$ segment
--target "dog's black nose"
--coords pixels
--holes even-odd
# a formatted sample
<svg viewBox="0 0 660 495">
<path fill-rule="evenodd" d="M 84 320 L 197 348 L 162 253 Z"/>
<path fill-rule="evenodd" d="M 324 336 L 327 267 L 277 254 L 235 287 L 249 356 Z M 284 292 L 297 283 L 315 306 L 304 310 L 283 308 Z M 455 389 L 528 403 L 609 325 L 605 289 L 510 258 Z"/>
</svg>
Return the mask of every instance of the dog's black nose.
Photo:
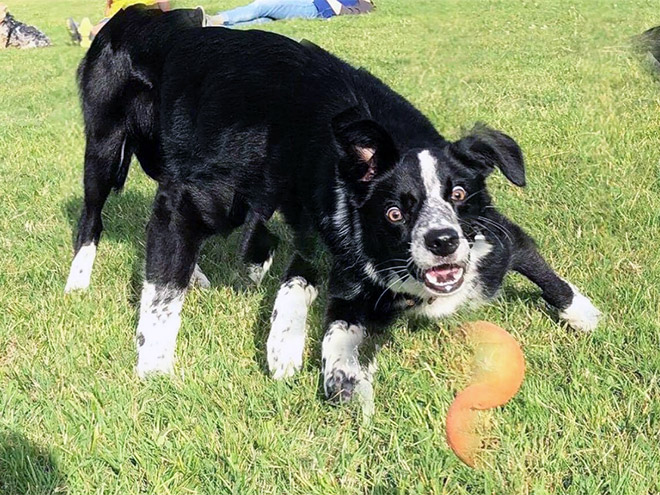
<svg viewBox="0 0 660 495">
<path fill-rule="evenodd" d="M 449 228 L 443 229 L 434 229 L 427 232 L 424 237 L 426 247 L 434 254 L 440 256 L 447 256 L 455 252 L 459 245 L 459 237 L 457 232 L 453 229 Z"/>
</svg>

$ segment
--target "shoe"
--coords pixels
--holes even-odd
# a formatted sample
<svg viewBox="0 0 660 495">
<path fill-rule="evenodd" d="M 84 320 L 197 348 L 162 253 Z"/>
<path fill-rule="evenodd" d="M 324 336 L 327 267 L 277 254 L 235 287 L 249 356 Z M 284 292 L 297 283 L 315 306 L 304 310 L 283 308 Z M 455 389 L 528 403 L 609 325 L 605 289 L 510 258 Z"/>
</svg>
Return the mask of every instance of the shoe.
<svg viewBox="0 0 660 495">
<path fill-rule="evenodd" d="M 89 18 L 86 17 L 81 20 L 79 27 L 78 25 L 78 30 L 81 38 L 80 47 L 87 48 L 91 47 L 92 37 L 91 33 L 93 26 Z"/>
<path fill-rule="evenodd" d="M 210 16 L 206 16 L 205 19 L 205 27 L 209 27 L 226 26 L 226 20 L 221 14 L 217 14 L 217 15 Z"/>
<path fill-rule="evenodd" d="M 74 19 L 70 17 L 66 20 L 67 25 L 67 29 L 71 37 L 73 43 L 80 46 L 82 39 L 77 24 Z"/>
</svg>

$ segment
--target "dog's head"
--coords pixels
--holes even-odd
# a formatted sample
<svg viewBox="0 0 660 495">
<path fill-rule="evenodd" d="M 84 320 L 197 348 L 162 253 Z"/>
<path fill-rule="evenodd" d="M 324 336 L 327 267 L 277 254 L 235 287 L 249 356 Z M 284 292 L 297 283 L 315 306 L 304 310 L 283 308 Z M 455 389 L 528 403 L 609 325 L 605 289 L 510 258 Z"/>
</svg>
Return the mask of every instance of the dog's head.
<svg viewBox="0 0 660 495">
<path fill-rule="evenodd" d="M 497 167 L 516 186 L 525 186 L 523 154 L 515 141 L 507 135 L 482 125 L 477 126 L 464 138 L 440 148 L 410 150 L 401 156 L 388 132 L 372 120 L 359 120 L 346 124 L 336 121 L 334 127 L 335 135 L 344 152 L 338 170 L 353 205 L 359 212 L 362 248 L 370 262 L 366 268 L 367 275 L 393 290 L 422 297 L 440 297 L 455 295 L 465 286 L 464 282 L 475 278 L 476 261 L 490 249 L 483 235 L 501 228 L 492 224 L 487 211 L 491 204 L 485 182 L 488 175 Z"/>
</svg>

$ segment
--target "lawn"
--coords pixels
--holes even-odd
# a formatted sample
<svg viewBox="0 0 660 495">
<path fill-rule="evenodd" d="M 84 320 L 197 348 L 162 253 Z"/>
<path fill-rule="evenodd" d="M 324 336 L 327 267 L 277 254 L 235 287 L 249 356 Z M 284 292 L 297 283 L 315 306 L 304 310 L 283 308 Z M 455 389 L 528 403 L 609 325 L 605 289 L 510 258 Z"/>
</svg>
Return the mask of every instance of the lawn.
<svg viewBox="0 0 660 495">
<path fill-rule="evenodd" d="M 643 61 L 629 50 L 629 37 L 660 22 L 656 1 L 378 0 L 377 13 L 362 17 L 276 23 L 267 28 L 298 38 L 305 37 L 376 74 L 424 111 L 445 136 L 456 138 L 475 121 L 483 121 L 517 138 L 527 156 L 528 188 L 517 190 L 496 173 L 490 182 L 497 205 L 530 232 L 554 267 L 589 295 L 606 316 L 594 334 L 575 333 L 558 322 L 540 300 L 539 291 L 520 276 L 509 276 L 500 298 L 491 305 L 441 322 L 417 324 L 401 318 L 378 356 L 379 369 L 375 378 L 375 416 L 365 424 L 357 407 L 334 407 L 323 401 L 319 372 L 323 296 L 314 306 L 303 372 L 287 382 L 273 382 L 266 374 L 264 350 L 270 309 L 288 253 L 279 252 L 273 269 L 260 289 L 248 288 L 235 254 L 236 236 L 207 243 L 200 264 L 214 285 L 208 292 L 191 291 L 186 301 L 178 344 L 177 377 L 139 382 L 134 375 L 134 335 L 143 261 L 144 231 L 155 186 L 138 167 L 133 167 L 124 192 L 110 199 L 90 292 L 65 296 L 63 290 L 72 255 L 71 241 L 82 199 L 81 177 L 84 142 L 74 72 L 84 51 L 68 44 L 64 18 L 102 15 L 101 0 L 10 0 L 10 10 L 18 18 L 37 25 L 50 35 L 55 46 L 38 51 L 0 51 L 0 486 L 1 495 L 60 493 L 73 494 L 388 494 L 399 493 L 496 494 L 660 494 L 660 182 L 660 85 Z M 519 394 L 505 407 L 483 414 L 490 430 L 478 471 L 467 468 L 450 452 L 444 437 L 444 416 L 454 396 L 466 383 L 465 362 L 469 354 L 453 332 L 462 320 L 486 319 L 507 328 L 521 343 L 527 360 L 527 376 Z M 208 2 L 207 11 L 221 8 Z"/>
</svg>

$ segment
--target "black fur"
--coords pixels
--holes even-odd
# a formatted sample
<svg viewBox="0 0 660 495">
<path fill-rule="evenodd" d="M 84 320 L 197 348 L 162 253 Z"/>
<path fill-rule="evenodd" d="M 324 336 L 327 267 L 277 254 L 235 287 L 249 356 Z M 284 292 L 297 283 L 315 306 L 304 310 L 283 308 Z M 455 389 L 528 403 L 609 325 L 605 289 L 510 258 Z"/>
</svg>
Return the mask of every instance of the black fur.
<svg viewBox="0 0 660 495">
<path fill-rule="evenodd" d="M 660 69 L 660 26 L 656 26 L 649 29 L 632 39 L 633 45 L 635 49 L 641 52 L 646 53 L 656 71 Z"/>
<path fill-rule="evenodd" d="M 311 43 L 300 43 L 272 33 L 196 27 L 202 23 L 196 11 L 157 12 L 131 8 L 115 16 L 99 34 L 81 65 L 79 75 L 87 140 L 85 160 L 85 204 L 75 248 L 98 240 L 102 229 L 100 211 L 111 188 L 121 188 L 133 153 L 146 171 L 159 185 L 148 230 L 146 279 L 151 283 L 183 289 L 187 286 L 203 240 L 215 234 L 225 234 L 245 223 L 247 229 L 240 249 L 248 263 L 264 263 L 276 243 L 264 225 L 278 209 L 296 234 L 296 250 L 284 280 L 300 277 L 316 285 L 310 238 L 318 234 L 332 254 L 327 319 L 363 325 L 386 322 L 404 307 L 424 305 L 438 295 L 424 288 L 424 268 L 410 263 L 414 229 L 435 220 L 428 209 L 427 189 L 420 168 L 420 151 L 425 150 L 437 161 L 436 176 L 442 189 L 442 199 L 460 223 L 460 237 L 471 245 L 482 234 L 491 251 L 474 267 L 481 296 L 492 297 L 509 269 L 517 270 L 541 287 L 545 299 L 562 311 L 574 300 L 571 287 L 554 273 L 538 253 L 530 237 L 493 208 L 485 183 L 487 175 L 496 167 L 517 187 L 526 184 L 522 153 L 512 138 L 483 126 L 453 144 L 444 139 L 417 109 L 369 73 L 352 67 Z M 391 287 L 390 279 L 397 273 L 416 286 L 413 292 Z M 400 208 L 403 220 L 394 223 L 385 216 L 390 207 Z M 463 187 L 468 195 L 464 201 L 452 200 L 452 188 Z"/>
</svg>

